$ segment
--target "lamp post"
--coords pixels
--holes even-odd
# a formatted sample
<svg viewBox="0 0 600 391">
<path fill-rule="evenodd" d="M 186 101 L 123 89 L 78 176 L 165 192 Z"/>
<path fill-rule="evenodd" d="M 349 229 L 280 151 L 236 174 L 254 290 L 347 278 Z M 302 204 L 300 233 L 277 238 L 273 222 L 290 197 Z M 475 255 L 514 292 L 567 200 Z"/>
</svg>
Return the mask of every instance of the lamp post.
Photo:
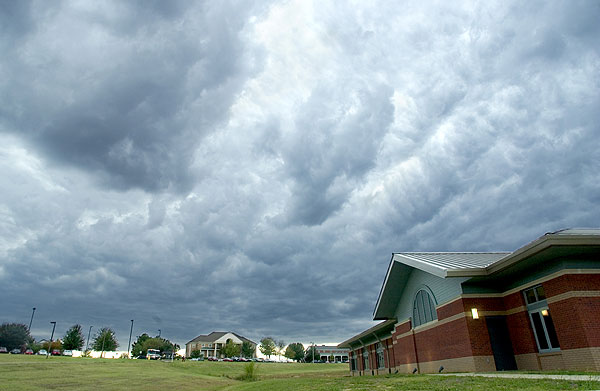
<svg viewBox="0 0 600 391">
<path fill-rule="evenodd" d="M 311 342 L 312 346 L 312 363 L 314 363 L 314 359 L 315 347 L 314 342 Z"/>
<path fill-rule="evenodd" d="M 131 342 L 132 332 L 134 320 L 132 318 L 131 321 L 131 325 L 129 338 L 128 347 L 128 357 L 131 358 L 130 355 Z"/>
<path fill-rule="evenodd" d="M 161 329 L 158 329 L 159 335 L 158 333 L 158 338 L 162 337 L 161 336 Z"/>
<path fill-rule="evenodd" d="M 33 307 L 32 312 L 31 319 L 29 324 L 28 331 L 31 332 L 31 327 L 34 316 L 34 315 L 36 308 L 37 307 Z"/>
<path fill-rule="evenodd" d="M 89 328 L 87 340 L 86 345 L 86 349 L 85 349 L 87 352 L 88 348 L 89 342 L 91 331 L 91 330 L 93 326 L 90 326 Z"/>
<path fill-rule="evenodd" d="M 52 330 L 50 342 L 49 347 L 48 349 L 46 358 L 48 358 L 49 355 L 52 348 L 53 337 L 55 330 L 56 322 L 54 321 L 49 322 L 54 325 Z"/>
</svg>

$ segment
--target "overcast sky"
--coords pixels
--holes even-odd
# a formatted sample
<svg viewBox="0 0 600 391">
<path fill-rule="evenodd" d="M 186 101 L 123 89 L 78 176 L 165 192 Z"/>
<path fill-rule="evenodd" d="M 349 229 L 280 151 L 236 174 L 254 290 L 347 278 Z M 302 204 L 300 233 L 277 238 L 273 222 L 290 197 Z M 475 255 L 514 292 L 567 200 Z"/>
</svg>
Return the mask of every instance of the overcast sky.
<svg viewBox="0 0 600 391">
<path fill-rule="evenodd" d="M 33 337 L 48 338 L 54 321 L 60 338 L 71 325 L 115 328 L 122 349 L 126 350 L 131 318 L 135 320 L 133 334 L 158 334 L 182 344 L 202 333 L 231 330 L 256 341 L 267 335 L 290 342 L 341 342 L 372 325 L 372 311 L 393 251 L 512 251 L 550 231 L 571 227 L 599 227 L 600 213 L 600 2 L 596 1 L 501 1 L 497 2 L 361 1 L 44 1 L 0 0 L 0 322 L 29 323 L 34 306 Z"/>
</svg>

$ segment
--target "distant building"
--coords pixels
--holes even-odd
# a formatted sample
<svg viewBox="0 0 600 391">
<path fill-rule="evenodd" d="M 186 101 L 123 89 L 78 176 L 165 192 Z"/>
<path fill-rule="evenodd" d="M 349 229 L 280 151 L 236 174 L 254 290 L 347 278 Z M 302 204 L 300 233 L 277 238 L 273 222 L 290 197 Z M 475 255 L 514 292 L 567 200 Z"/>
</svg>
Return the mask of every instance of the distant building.
<svg viewBox="0 0 600 391">
<path fill-rule="evenodd" d="M 393 253 L 372 317 L 382 322 L 338 345 L 350 349 L 350 370 L 353 375 L 375 374 L 396 372 L 413 373 L 512 370 L 600 370 L 600 250 L 600 229 L 569 229 L 547 234 L 511 253 Z"/>
<path fill-rule="evenodd" d="M 315 345 L 315 353 L 319 355 L 319 357 L 314 359 L 320 359 L 321 361 L 332 362 L 348 362 L 349 356 L 349 350 L 346 348 L 341 348 L 336 346 L 320 345 Z"/>
<path fill-rule="evenodd" d="M 234 343 L 240 345 L 244 342 L 248 342 L 252 344 L 254 353 L 252 357 L 256 357 L 256 343 L 244 337 L 232 332 L 213 332 L 207 335 L 200 335 L 187 343 L 186 344 L 186 357 L 190 357 L 192 350 L 200 350 L 204 357 L 214 357 L 221 358 L 224 356 L 221 352 L 222 347 L 230 340 Z"/>
</svg>

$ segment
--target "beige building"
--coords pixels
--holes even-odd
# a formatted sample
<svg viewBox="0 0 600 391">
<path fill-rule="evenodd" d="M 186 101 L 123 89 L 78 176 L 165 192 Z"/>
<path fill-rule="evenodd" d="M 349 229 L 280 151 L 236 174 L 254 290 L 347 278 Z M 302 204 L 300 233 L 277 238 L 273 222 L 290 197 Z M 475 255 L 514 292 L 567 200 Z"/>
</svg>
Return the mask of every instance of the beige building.
<svg viewBox="0 0 600 391">
<path fill-rule="evenodd" d="M 186 357 L 190 357 L 193 350 L 200 350 L 202 354 L 205 358 L 212 357 L 222 358 L 223 356 L 221 352 L 222 347 L 230 340 L 235 344 L 242 345 L 244 341 L 251 343 L 253 347 L 253 353 L 252 357 L 256 357 L 256 343 L 244 337 L 232 332 L 213 332 L 207 335 L 200 335 L 186 343 Z"/>
</svg>

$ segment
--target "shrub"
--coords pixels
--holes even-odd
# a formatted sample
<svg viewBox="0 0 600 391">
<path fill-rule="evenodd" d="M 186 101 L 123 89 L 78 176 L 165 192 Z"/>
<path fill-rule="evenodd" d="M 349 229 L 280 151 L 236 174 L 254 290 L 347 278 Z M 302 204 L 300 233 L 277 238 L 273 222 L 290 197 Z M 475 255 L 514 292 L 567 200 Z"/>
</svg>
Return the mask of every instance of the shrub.
<svg viewBox="0 0 600 391">
<path fill-rule="evenodd" d="M 202 354 L 200 350 L 192 350 L 190 356 L 190 358 L 198 358 L 202 357 Z"/>
<path fill-rule="evenodd" d="M 244 367 L 244 373 L 238 377 L 238 380 L 247 381 L 254 381 L 258 380 L 258 367 L 255 362 L 248 362 Z"/>
</svg>

